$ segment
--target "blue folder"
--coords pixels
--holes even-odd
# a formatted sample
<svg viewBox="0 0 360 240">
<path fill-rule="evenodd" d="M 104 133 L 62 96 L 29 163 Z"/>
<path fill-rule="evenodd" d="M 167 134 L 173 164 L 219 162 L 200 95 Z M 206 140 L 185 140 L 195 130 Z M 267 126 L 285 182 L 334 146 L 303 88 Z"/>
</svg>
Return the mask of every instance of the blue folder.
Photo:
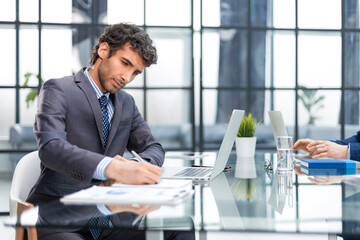
<svg viewBox="0 0 360 240">
<path fill-rule="evenodd" d="M 330 169 L 324 169 L 312 168 L 308 168 L 301 166 L 301 172 L 307 175 L 312 176 L 335 176 L 350 175 L 354 175 L 356 174 L 356 170 L 355 168 L 351 168 L 345 169 L 346 168 Z"/>
<path fill-rule="evenodd" d="M 343 169 L 360 168 L 360 162 L 355 161 L 346 159 L 301 159 L 299 164 L 303 167 L 309 168 L 328 169 Z"/>
</svg>

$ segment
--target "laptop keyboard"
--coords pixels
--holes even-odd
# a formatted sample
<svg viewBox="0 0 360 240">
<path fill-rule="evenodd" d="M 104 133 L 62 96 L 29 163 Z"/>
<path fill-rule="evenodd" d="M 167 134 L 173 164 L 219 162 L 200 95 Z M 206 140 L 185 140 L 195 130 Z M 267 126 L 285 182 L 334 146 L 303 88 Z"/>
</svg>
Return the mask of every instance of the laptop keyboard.
<svg viewBox="0 0 360 240">
<path fill-rule="evenodd" d="M 177 176 L 187 176 L 185 177 L 197 176 L 201 177 L 206 175 L 213 170 L 211 169 L 213 168 L 187 168 L 174 175 Z"/>
</svg>

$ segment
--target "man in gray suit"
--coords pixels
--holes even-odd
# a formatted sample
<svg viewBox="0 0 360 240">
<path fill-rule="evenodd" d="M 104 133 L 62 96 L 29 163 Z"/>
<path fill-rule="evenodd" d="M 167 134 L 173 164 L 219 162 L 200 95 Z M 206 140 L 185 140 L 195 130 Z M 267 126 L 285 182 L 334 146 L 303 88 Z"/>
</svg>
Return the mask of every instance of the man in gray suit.
<svg viewBox="0 0 360 240">
<path fill-rule="evenodd" d="M 34 126 L 41 162 L 41 175 L 29 195 L 28 201 L 35 204 L 45 202 L 108 180 L 130 184 L 151 184 L 159 182 L 161 175 L 160 167 L 163 163 L 164 157 L 164 151 L 160 143 L 155 140 L 147 124 L 139 113 L 133 98 L 121 89 L 144 71 L 144 69 L 157 62 L 157 53 L 152 41 L 146 32 L 132 24 L 116 24 L 106 28 L 92 52 L 92 57 L 88 68 L 83 68 L 75 75 L 46 81 L 40 90 L 38 110 Z M 125 149 L 136 151 L 146 161 L 128 160 L 122 157 Z"/>
</svg>

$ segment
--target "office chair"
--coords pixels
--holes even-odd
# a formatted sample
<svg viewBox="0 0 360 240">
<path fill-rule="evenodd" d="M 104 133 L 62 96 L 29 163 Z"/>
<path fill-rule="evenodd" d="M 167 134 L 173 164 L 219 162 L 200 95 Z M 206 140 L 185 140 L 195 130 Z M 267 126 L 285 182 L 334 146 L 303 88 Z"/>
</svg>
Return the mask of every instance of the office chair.
<svg viewBox="0 0 360 240">
<path fill-rule="evenodd" d="M 38 178 L 40 174 L 40 160 L 38 156 L 38 151 L 34 151 L 22 157 L 16 166 L 13 177 L 10 190 L 10 197 L 9 201 L 10 207 L 10 216 L 14 216 L 19 215 L 25 210 L 33 207 L 33 204 L 29 203 L 25 201 L 31 189 L 34 185 Z M 28 236 L 28 240 L 37 240 L 37 235 L 36 228 L 34 227 L 27 228 Z M 24 228 L 20 227 L 16 227 L 15 232 L 15 236 L 16 240 L 24 240 Z"/>
</svg>

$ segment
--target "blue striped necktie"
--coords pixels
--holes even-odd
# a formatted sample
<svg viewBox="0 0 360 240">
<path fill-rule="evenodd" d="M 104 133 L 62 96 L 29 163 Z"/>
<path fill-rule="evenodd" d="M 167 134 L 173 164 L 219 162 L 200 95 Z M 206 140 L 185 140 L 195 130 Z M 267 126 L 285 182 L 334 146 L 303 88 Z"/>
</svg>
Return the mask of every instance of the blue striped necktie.
<svg viewBox="0 0 360 240">
<path fill-rule="evenodd" d="M 102 115 L 103 134 L 104 142 L 104 147 L 106 147 L 108 135 L 109 134 L 109 130 L 110 126 L 108 112 L 107 106 L 108 102 L 108 98 L 104 95 L 98 99 L 99 101 L 103 117 Z"/>
<path fill-rule="evenodd" d="M 89 223 L 90 227 L 90 232 L 94 239 L 94 240 L 98 240 L 100 235 L 103 230 L 104 226 L 106 228 L 110 227 L 110 218 L 109 216 L 106 216 L 102 217 L 97 217 L 90 219 Z"/>
</svg>

